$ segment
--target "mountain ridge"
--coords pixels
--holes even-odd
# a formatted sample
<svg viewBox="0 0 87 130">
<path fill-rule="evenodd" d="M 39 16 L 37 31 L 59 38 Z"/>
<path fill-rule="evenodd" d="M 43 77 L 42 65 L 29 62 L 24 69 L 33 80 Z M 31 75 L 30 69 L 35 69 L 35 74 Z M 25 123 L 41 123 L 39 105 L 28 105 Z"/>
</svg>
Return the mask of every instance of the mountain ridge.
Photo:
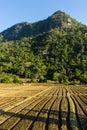
<svg viewBox="0 0 87 130">
<path fill-rule="evenodd" d="M 4 39 L 9 40 L 16 40 L 20 39 L 24 37 L 30 37 L 40 34 L 44 32 L 47 32 L 51 30 L 51 29 L 65 27 L 73 26 L 73 25 L 75 26 L 80 23 L 78 22 L 74 19 L 72 18 L 67 14 L 66 13 L 59 10 L 60 11 L 57 11 L 46 19 L 38 21 L 38 22 L 31 23 L 25 22 L 18 23 L 7 29 L 2 32 L 1 31 L 1 35 L 3 35 Z"/>
</svg>

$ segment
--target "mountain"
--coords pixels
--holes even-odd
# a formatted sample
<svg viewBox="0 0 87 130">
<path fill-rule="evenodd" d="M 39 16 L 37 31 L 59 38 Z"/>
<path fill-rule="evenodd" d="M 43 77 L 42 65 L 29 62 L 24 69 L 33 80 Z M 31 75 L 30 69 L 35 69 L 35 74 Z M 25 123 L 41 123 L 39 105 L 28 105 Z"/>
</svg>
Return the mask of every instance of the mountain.
<svg viewBox="0 0 87 130">
<path fill-rule="evenodd" d="M 44 20 L 38 22 L 32 23 L 25 22 L 21 23 L 19 23 L 13 26 L 2 32 L 0 33 L 3 35 L 4 39 L 11 40 L 15 40 L 20 39 L 24 37 L 30 37 L 35 36 L 44 32 L 47 32 L 52 29 L 57 28 L 61 28 L 65 27 L 72 26 L 74 25 L 75 27 L 78 23 L 78 22 L 65 13 L 61 11 L 58 11 L 56 12 L 51 16 Z"/>
<path fill-rule="evenodd" d="M 7 83 L 16 82 L 20 82 L 20 79 L 27 79 L 27 82 L 52 82 L 68 84 L 87 84 L 87 26 L 80 23 L 65 13 L 61 11 L 57 11 L 51 16 L 44 20 L 38 22 L 32 23 L 28 23 L 26 22 L 17 24 L 8 29 L 4 31 L 0 34 L 0 81 L 1 83 L 5 82 Z"/>
</svg>

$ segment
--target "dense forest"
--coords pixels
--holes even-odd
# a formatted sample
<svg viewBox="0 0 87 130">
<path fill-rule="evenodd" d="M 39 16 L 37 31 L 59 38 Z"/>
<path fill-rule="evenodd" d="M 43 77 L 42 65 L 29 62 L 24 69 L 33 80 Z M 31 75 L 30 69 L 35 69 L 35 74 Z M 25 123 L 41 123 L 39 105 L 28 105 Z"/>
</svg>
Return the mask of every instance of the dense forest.
<svg viewBox="0 0 87 130">
<path fill-rule="evenodd" d="M 3 83 L 19 82 L 25 79 L 25 82 L 51 82 L 69 84 L 86 84 L 87 82 L 87 26 L 80 23 L 65 13 L 60 11 L 57 11 L 51 16 L 44 20 L 37 22 L 33 23 L 29 23 L 25 22 L 17 24 L 0 33 L 0 82 Z"/>
</svg>

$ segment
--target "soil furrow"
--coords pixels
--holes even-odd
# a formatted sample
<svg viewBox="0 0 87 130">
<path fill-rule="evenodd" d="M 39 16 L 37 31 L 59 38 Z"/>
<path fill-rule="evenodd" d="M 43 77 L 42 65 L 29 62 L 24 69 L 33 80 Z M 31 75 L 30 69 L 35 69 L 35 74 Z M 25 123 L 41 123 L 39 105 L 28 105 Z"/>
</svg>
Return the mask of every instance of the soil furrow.
<svg viewBox="0 0 87 130">
<path fill-rule="evenodd" d="M 26 108 L 25 107 L 29 106 L 34 100 L 39 100 L 34 98 L 32 102 L 32 99 L 20 104 L 21 105 L 15 106 L 13 107 L 15 108 L 13 108 L 8 111 L 2 111 L 3 114 L 0 116 L 0 124 L 11 118 L 13 116 L 22 110 Z M 6 113 L 12 113 L 10 115 Z M 54 90 L 49 90 L 52 91 Z M 39 98 L 41 97 L 36 97 Z M 48 93 L 49 93 L 49 92 L 48 91 Z"/>
<path fill-rule="evenodd" d="M 33 118 L 33 120 L 31 120 L 30 118 L 29 119 L 22 119 L 20 121 L 18 124 L 14 126 L 14 129 L 18 129 L 18 128 L 21 128 L 21 125 L 22 125 L 22 129 L 24 129 L 27 128 L 27 130 L 30 125 L 31 125 L 36 119 L 37 118 L 40 111 L 40 107 L 41 107 L 41 105 L 40 104 L 38 104 L 39 105 L 39 107 L 38 106 L 35 107 L 29 112 L 25 116 L 25 118 L 27 116 Z M 42 100 L 41 104 L 42 104 L 42 107 L 43 107 L 43 102 L 46 103 L 45 101 Z M 45 99 L 49 99 L 49 98 L 45 97 Z M 35 113 L 37 116 L 35 117 Z M 23 122 L 25 122 L 24 124 Z M 54 90 L 53 93 L 54 93 Z M 49 93 L 48 94 L 49 94 Z M 37 108 L 38 107 L 38 108 Z M 33 121 L 34 120 L 34 121 Z"/>
</svg>

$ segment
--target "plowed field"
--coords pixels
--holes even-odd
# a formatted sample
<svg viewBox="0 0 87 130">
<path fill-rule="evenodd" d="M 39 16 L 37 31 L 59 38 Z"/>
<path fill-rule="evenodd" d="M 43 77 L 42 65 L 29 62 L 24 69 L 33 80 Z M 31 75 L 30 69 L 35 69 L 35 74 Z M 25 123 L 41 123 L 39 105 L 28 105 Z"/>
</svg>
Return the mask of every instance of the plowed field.
<svg viewBox="0 0 87 130">
<path fill-rule="evenodd" d="M 72 86 L 52 84 L 26 84 L 22 85 L 16 84 L 14 85 L 10 84 L 4 85 L 6 84 L 0 84 L 0 130 L 87 130 L 87 86 Z"/>
</svg>

